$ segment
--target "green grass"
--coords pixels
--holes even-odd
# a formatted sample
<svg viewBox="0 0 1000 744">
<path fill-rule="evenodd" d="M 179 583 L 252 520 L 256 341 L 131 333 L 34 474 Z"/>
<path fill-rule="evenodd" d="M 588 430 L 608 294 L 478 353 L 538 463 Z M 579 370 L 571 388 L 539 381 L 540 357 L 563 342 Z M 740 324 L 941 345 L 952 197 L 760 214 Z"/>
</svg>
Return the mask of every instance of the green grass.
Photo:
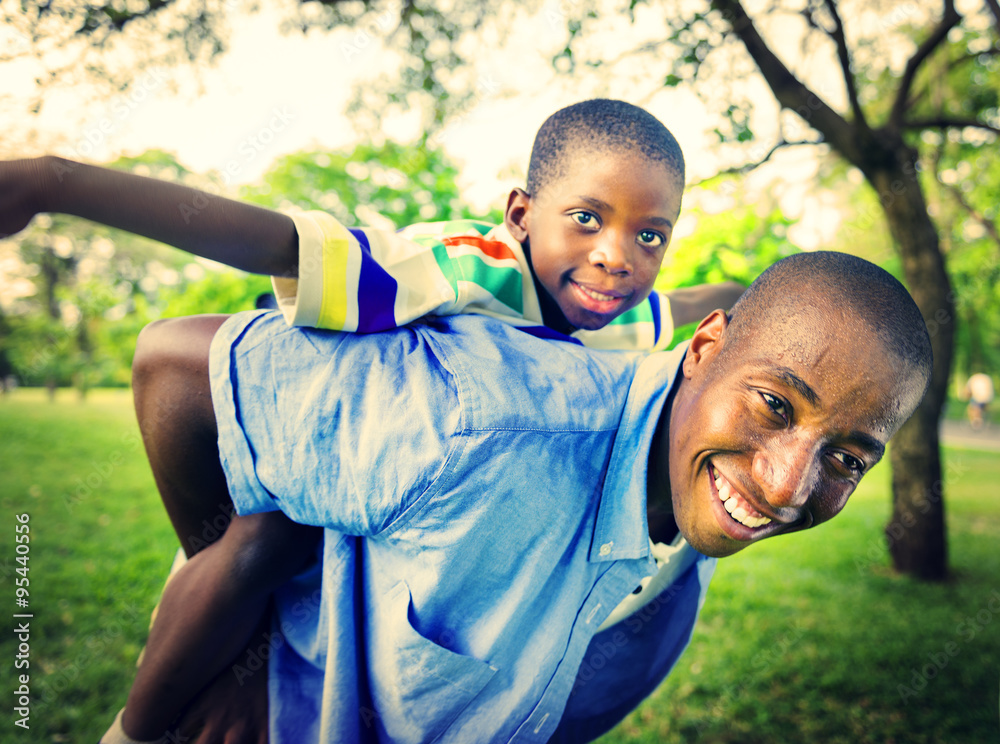
<svg viewBox="0 0 1000 744">
<path fill-rule="evenodd" d="M 10 632 L 0 635 L 0 688 L 9 695 L 4 710 L 4 742 L 95 742 L 124 703 L 150 617 L 177 544 L 158 498 L 134 421 L 129 391 L 93 391 L 84 405 L 66 390 L 54 405 L 47 403 L 39 390 L 20 390 L 0 403 L 0 521 L 0 602 L 13 609 L 15 569 L 14 529 L 16 513 L 30 514 L 29 603 L 31 637 L 30 669 L 13 669 L 16 644 Z M 12 725 L 11 697 L 16 673 L 30 673 L 31 707 L 30 733 Z"/>
<path fill-rule="evenodd" d="M 994 453 L 948 450 L 946 496 L 952 581 L 925 585 L 891 573 L 881 532 L 889 514 L 888 467 L 873 471 L 840 518 L 809 532 L 766 542 L 721 562 L 690 649 L 661 688 L 602 742 L 703 742 L 712 744 L 914 742 L 960 744 L 998 741 L 998 676 L 1000 672 L 1000 611 L 1000 569 L 1000 458 Z M 4 723 L 4 742 L 93 742 L 123 703 L 147 629 L 149 613 L 157 598 L 176 545 L 145 462 L 127 391 L 95 391 L 84 405 L 68 392 L 51 406 L 38 391 L 20 390 L 0 404 L 0 535 L 0 598 L 14 611 L 14 523 L 18 512 L 31 515 L 30 587 L 32 716 L 30 733 Z M 15 639 L 0 634 L 0 690 L 14 690 Z M 921 690 L 902 691 L 926 668 L 934 675 Z M 962 622 L 978 614 L 983 624 L 977 631 Z M 944 654 L 948 664 L 941 670 L 927 666 Z"/>
</svg>

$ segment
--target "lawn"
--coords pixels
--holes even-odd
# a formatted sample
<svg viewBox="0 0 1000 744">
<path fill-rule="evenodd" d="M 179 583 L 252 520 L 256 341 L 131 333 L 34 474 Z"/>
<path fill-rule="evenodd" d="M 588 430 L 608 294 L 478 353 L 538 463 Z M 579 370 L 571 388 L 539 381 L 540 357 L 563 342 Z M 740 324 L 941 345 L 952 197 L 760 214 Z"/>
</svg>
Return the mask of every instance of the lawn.
<svg viewBox="0 0 1000 744">
<path fill-rule="evenodd" d="M 923 585 L 890 572 L 881 532 L 889 511 L 887 466 L 872 472 L 840 518 L 809 532 L 763 543 L 720 563 L 691 647 L 658 692 L 601 742 L 705 742 L 710 744 L 912 742 L 971 744 L 998 741 L 1000 642 L 1000 455 L 953 449 L 946 452 L 951 582 Z M 0 636 L 0 688 L 10 694 L 17 686 L 15 673 L 30 673 L 31 732 L 12 726 L 17 717 L 7 703 L 4 742 L 94 742 L 121 705 L 176 543 L 147 470 L 127 391 L 95 391 L 83 405 L 67 391 L 53 406 L 34 390 L 21 390 L 0 403 L 0 518 L 9 524 L 0 531 L 0 592 L 11 612 L 30 612 L 30 669 L 14 670 L 18 641 L 10 632 Z M 30 515 L 29 608 L 15 609 L 16 554 L 13 535 L 18 513 Z"/>
</svg>

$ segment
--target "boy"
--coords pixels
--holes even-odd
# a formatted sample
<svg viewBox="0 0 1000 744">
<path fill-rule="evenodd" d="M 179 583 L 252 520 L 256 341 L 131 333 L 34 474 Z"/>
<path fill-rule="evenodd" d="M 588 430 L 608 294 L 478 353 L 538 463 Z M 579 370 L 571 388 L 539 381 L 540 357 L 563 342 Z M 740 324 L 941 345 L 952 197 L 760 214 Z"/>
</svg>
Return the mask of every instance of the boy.
<svg viewBox="0 0 1000 744">
<path fill-rule="evenodd" d="M 649 355 L 607 353 L 539 339 L 490 318 L 458 316 L 368 336 L 290 329 L 272 313 L 240 313 L 219 328 L 212 349 L 212 391 L 223 461 L 238 510 L 245 515 L 280 508 L 297 521 L 324 527 L 321 599 L 306 613 L 295 591 L 278 594 L 278 616 L 284 641 L 270 648 L 271 742 L 398 742 L 586 741 L 608 730 L 663 680 L 687 643 L 717 557 L 731 555 L 760 540 L 812 527 L 837 516 L 865 473 L 882 457 L 887 442 L 916 408 L 931 377 L 930 341 L 919 311 L 897 280 L 863 259 L 836 253 L 809 253 L 785 258 L 759 277 L 729 315 L 717 310 L 701 323 L 687 348 Z M 653 541 L 674 544 L 663 568 L 654 559 Z M 299 457 L 301 448 L 326 457 Z M 300 411 L 295 422 L 280 412 Z"/>
<path fill-rule="evenodd" d="M 544 335 L 544 327 L 576 335 L 587 345 L 620 348 L 663 348 L 673 335 L 671 317 L 650 292 L 679 211 L 684 162 L 673 136 L 648 113 L 618 101 L 589 101 L 560 111 L 542 126 L 533 149 L 526 192 L 518 188 L 509 196 L 504 225 L 490 232 L 469 222 L 466 234 L 411 241 L 373 231 L 346 230 L 328 216 L 310 213 L 290 219 L 261 209 L 202 195 L 187 189 L 57 161 L 52 163 L 60 181 L 37 188 L 41 203 L 15 204 L 11 212 L 64 211 L 137 232 L 244 269 L 275 275 L 275 289 L 287 318 L 297 324 L 349 330 L 382 330 L 430 313 L 478 312 L 501 316 Z M 160 325 L 144 334 L 136 359 L 136 405 L 152 465 L 170 517 L 189 556 L 198 550 L 202 522 L 229 501 L 211 440 L 200 438 L 210 398 L 189 376 L 207 382 L 207 341 L 221 321 L 201 318 Z M 273 523 L 270 515 L 260 520 L 236 520 L 225 545 L 233 545 L 208 579 L 189 570 L 183 582 L 193 592 L 233 574 L 235 564 L 262 558 L 272 573 L 254 575 L 253 587 L 225 596 L 213 592 L 219 617 L 235 615 L 248 621 L 259 616 L 267 592 L 307 559 L 313 545 L 297 525 Z M 171 685 L 184 696 L 225 663 L 226 641 L 245 637 L 243 632 L 228 634 L 225 621 L 195 649 L 175 654 L 175 645 L 210 623 L 194 621 L 187 632 L 176 623 L 163 623 L 177 634 L 160 639 L 155 630 L 126 715 L 126 728 L 138 735 L 161 731 L 179 707 L 165 690 L 146 691 L 158 678 L 177 675 Z M 676 291 L 668 300 L 677 325 L 693 320 L 715 305 L 729 305 L 740 288 L 729 286 Z M 205 659 L 209 649 L 220 653 L 196 669 L 160 671 L 179 657 Z M 179 398 L 186 412 L 162 417 L 147 410 Z M 186 592 L 176 602 L 182 606 L 198 602 Z M 128 715 L 152 723 L 130 725 Z M 288 564 L 263 557 L 281 554 Z"/>
</svg>

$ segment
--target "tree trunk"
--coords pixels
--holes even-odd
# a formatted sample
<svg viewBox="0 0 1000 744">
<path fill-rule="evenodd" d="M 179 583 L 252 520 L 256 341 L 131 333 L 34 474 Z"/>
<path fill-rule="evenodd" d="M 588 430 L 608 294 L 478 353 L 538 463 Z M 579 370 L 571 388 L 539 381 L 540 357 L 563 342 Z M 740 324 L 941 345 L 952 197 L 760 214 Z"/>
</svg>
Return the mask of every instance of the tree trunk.
<svg viewBox="0 0 1000 744">
<path fill-rule="evenodd" d="M 893 439 L 890 454 L 892 468 L 893 512 L 885 531 L 893 564 L 898 571 L 926 580 L 941 580 L 947 577 L 947 555 L 943 497 L 943 483 L 939 441 L 939 422 L 946 395 L 952 359 L 955 322 L 953 298 L 936 230 L 930 218 L 916 171 L 916 154 L 898 135 L 883 131 L 874 133 L 878 143 L 868 142 L 863 149 L 866 162 L 859 164 L 878 194 L 892 234 L 901 255 L 905 280 L 928 326 L 934 357 L 932 381 L 924 399 L 913 416 Z"/>
<path fill-rule="evenodd" d="M 870 184 L 875 188 L 902 260 L 906 283 L 928 326 L 935 359 L 931 386 L 917 411 L 896 436 L 889 451 L 893 474 L 893 513 L 886 530 L 892 562 L 897 570 L 930 581 L 947 576 L 947 567 L 938 426 L 950 372 L 954 331 L 953 300 L 936 229 L 930 218 L 916 168 L 916 151 L 905 144 L 896 121 L 881 129 L 871 129 L 857 98 L 845 44 L 840 60 L 854 119 L 847 121 L 804 84 L 780 61 L 758 32 L 739 0 L 710 0 L 713 8 L 720 11 L 757 65 L 780 105 L 799 114 L 807 124 L 819 131 L 830 146 L 862 171 Z M 952 7 L 911 60 L 914 71 L 960 19 Z M 908 101 L 911 76 L 898 94 Z"/>
</svg>

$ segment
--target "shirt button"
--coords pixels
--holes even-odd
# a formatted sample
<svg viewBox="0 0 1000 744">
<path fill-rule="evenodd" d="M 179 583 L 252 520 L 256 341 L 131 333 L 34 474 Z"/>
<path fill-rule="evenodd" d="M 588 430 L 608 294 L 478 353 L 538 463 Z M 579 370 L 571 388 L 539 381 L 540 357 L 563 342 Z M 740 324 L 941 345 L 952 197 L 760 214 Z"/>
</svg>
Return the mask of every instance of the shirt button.
<svg viewBox="0 0 1000 744">
<path fill-rule="evenodd" d="M 602 544 L 598 553 L 602 556 L 606 556 L 610 554 L 612 548 L 613 542 Z"/>
</svg>

